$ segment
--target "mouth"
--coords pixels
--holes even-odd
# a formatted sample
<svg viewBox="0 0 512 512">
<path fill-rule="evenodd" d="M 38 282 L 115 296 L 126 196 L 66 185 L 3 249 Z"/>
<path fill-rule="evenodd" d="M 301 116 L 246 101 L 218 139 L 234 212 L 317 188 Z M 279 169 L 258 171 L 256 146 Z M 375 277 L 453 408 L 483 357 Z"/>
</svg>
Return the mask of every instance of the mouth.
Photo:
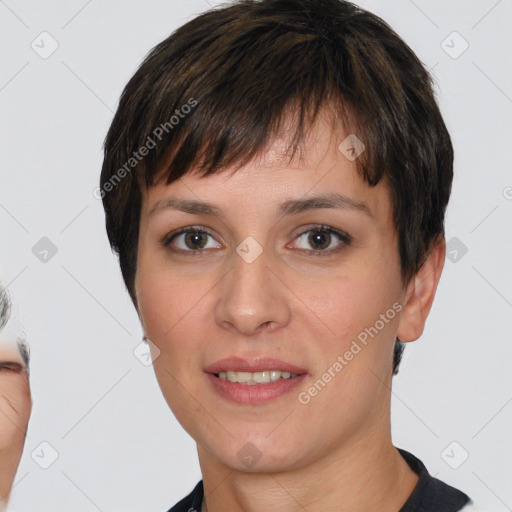
<svg viewBox="0 0 512 512">
<path fill-rule="evenodd" d="M 214 376 L 222 380 L 240 384 L 251 385 L 256 385 L 267 384 L 271 382 L 276 382 L 283 379 L 292 379 L 304 374 L 300 373 L 293 374 L 287 371 L 275 370 L 266 370 L 258 372 L 230 371 L 224 371 L 217 373 L 213 373 Z"/>
<path fill-rule="evenodd" d="M 221 379 L 239 383 L 256 384 L 274 382 L 282 378 L 286 379 L 291 378 L 307 373 L 306 369 L 291 363 L 277 359 L 265 357 L 246 359 L 236 356 L 219 360 L 207 366 L 202 370 L 206 373 L 212 374 Z"/>
<path fill-rule="evenodd" d="M 288 394 L 302 383 L 309 373 L 303 368 L 281 360 L 266 358 L 247 360 L 237 357 L 219 360 L 203 369 L 215 391 L 223 397 L 241 404 L 262 404 Z"/>
</svg>

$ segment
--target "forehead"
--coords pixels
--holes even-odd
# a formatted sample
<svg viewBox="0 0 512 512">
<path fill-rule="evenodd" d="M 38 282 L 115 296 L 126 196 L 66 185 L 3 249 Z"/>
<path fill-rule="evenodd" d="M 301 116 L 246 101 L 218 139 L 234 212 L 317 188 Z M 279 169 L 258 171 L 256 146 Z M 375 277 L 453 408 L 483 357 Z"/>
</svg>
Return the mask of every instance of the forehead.
<svg viewBox="0 0 512 512">
<path fill-rule="evenodd" d="M 161 181 L 155 186 L 143 191 L 143 215 L 147 215 L 160 203 L 169 197 L 208 202 L 220 206 L 227 214 L 231 211 L 235 214 L 260 215 L 264 211 L 272 209 L 286 200 L 330 194 L 340 194 L 354 201 L 366 204 L 371 211 L 386 216 L 391 206 L 388 188 L 385 178 L 376 187 L 370 187 L 362 178 L 357 169 L 353 154 L 347 153 L 347 143 L 355 136 L 344 129 L 333 130 L 331 121 L 320 115 L 315 123 L 307 133 L 303 144 L 291 160 L 290 147 L 286 129 L 273 140 L 272 144 L 241 169 L 226 168 L 216 173 L 205 177 L 200 174 L 197 169 L 193 169 L 180 179 L 168 185 Z"/>
<path fill-rule="evenodd" d="M 22 357 L 18 349 L 16 341 L 7 336 L 0 332 L 0 362 L 5 361 L 22 363 L 23 361 Z"/>
</svg>

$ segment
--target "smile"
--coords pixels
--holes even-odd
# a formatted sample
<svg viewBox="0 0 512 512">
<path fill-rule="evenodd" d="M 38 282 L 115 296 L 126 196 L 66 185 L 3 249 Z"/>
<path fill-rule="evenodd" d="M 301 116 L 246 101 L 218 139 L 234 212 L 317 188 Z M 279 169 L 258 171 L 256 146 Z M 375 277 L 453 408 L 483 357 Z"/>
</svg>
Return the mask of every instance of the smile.
<svg viewBox="0 0 512 512">
<path fill-rule="evenodd" d="M 233 383 L 237 383 L 249 385 L 254 385 L 263 384 L 271 382 L 275 382 L 282 379 L 289 379 L 297 377 L 300 374 L 291 374 L 290 372 L 277 370 L 264 370 L 266 371 L 252 372 L 247 372 L 223 371 L 215 375 L 222 380 L 227 380 Z"/>
</svg>

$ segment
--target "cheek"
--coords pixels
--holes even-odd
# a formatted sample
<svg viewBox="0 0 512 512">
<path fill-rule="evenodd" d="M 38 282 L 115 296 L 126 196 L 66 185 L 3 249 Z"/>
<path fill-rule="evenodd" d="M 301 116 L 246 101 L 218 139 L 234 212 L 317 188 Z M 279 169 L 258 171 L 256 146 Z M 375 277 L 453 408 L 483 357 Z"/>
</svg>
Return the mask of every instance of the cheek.
<svg viewBox="0 0 512 512">
<path fill-rule="evenodd" d="M 155 370 L 163 378 L 166 369 L 174 375 L 186 375 L 188 370 L 195 370 L 199 364 L 197 360 L 201 343 L 204 343 L 205 334 L 204 330 L 207 302 L 203 297 L 209 288 L 204 280 L 195 282 L 174 272 L 164 271 L 155 271 L 155 267 L 151 265 L 141 265 L 136 281 L 136 288 L 139 313 L 145 334 L 158 349 L 158 356 L 155 360 Z"/>
<path fill-rule="evenodd" d="M 189 292 L 190 284 L 179 275 L 163 267 L 154 259 L 145 258 L 143 253 L 139 258 L 135 286 L 139 313 L 146 335 L 156 343 L 166 338 L 180 319 L 185 317 L 187 310 L 191 309 L 193 297 Z"/>
<path fill-rule="evenodd" d="M 400 282 L 392 270 L 386 273 L 381 271 L 360 273 L 348 272 L 343 275 L 338 275 L 336 279 L 325 280 L 322 293 L 309 294 L 309 304 L 315 305 L 314 311 L 322 320 L 315 329 L 317 338 L 322 342 L 318 346 L 318 364 L 315 369 L 317 378 L 330 380 L 326 387 L 326 393 L 322 391 L 325 401 L 319 399 L 317 407 L 324 407 L 327 415 L 330 403 L 347 404 L 353 411 L 368 410 L 382 386 L 381 380 L 386 380 L 392 368 L 392 355 L 398 323 L 400 304 Z M 307 294 L 307 286 L 303 290 Z"/>
<path fill-rule="evenodd" d="M 170 283 L 161 278 L 157 278 L 155 274 L 148 272 L 141 272 L 140 276 L 137 281 L 137 295 L 138 307 L 145 333 L 150 339 L 156 343 L 171 328 L 173 317 L 176 311 L 176 305 L 171 292 L 172 288 L 169 288 Z"/>
<path fill-rule="evenodd" d="M 201 409 L 197 402 L 190 399 L 190 393 L 197 395 L 194 387 L 198 385 L 197 378 L 201 366 L 199 360 L 201 337 L 205 335 L 199 317 L 202 307 L 200 290 L 178 276 L 152 271 L 145 272 L 145 267 L 140 266 L 141 272 L 137 279 L 137 295 L 139 312 L 146 336 L 151 340 L 153 355 L 153 367 L 160 387 L 167 404 L 189 433 L 195 418 L 200 415 Z"/>
<path fill-rule="evenodd" d="M 31 410 L 31 398 L 27 376 L 23 374 L 8 374 L 4 369 L 5 375 L 0 374 L 0 449 L 8 448 L 21 449 L 24 443 L 24 433 L 27 427 L 28 422 Z"/>
<path fill-rule="evenodd" d="M 396 316 L 392 306 L 399 298 L 398 287 L 393 286 L 391 282 L 379 281 L 374 277 L 360 279 L 355 273 L 351 275 L 339 276 L 333 279 L 326 280 L 321 287 L 322 291 L 311 294 L 311 287 L 307 285 L 303 288 L 302 295 L 304 304 L 316 313 L 318 317 L 324 321 L 330 336 L 339 339 L 345 339 L 349 337 L 356 337 L 359 333 L 372 326 L 379 320 L 380 316 L 384 314 L 386 318 L 385 327 L 379 322 L 378 331 L 387 331 L 397 323 L 393 320 Z M 392 311 L 385 315 L 391 307 Z"/>
</svg>

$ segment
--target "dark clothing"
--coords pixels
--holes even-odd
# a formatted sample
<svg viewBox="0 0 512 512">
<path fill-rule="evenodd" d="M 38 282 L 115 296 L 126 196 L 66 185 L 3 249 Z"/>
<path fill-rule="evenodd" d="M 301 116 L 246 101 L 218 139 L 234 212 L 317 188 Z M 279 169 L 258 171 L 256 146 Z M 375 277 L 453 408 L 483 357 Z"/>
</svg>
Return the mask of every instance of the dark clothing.
<svg viewBox="0 0 512 512">
<path fill-rule="evenodd" d="M 402 449 L 398 449 L 403 458 L 405 459 L 413 471 L 419 475 L 419 479 L 413 491 L 404 505 L 399 512 L 454 512 L 460 510 L 471 501 L 469 497 L 459 490 L 431 476 L 422 462 L 412 454 Z"/>
<path fill-rule="evenodd" d="M 413 471 L 419 475 L 419 479 L 413 491 L 404 505 L 398 512 L 455 512 L 461 510 L 465 505 L 470 503 L 470 499 L 467 495 L 455 488 L 431 476 L 422 462 L 412 454 L 402 449 L 398 448 L 399 452 L 406 461 Z M 200 512 L 203 498 L 203 482 L 201 480 L 190 494 L 183 499 L 167 512 Z"/>
</svg>

